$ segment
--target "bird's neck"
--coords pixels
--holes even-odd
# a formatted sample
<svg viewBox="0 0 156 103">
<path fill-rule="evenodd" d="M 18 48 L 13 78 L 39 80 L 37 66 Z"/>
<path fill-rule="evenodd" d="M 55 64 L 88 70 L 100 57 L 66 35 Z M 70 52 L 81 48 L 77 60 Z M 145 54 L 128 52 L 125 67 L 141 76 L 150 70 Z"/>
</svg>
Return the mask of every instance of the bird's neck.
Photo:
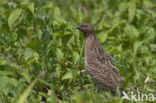
<svg viewBox="0 0 156 103">
<path fill-rule="evenodd" d="M 89 48 L 87 49 L 90 50 L 95 49 L 93 48 L 97 46 L 98 44 L 99 46 L 99 42 L 97 38 L 95 33 L 91 34 L 89 34 L 87 38 L 86 36 L 86 45 L 85 49 Z"/>
<path fill-rule="evenodd" d="M 88 57 L 94 57 L 98 55 L 100 55 L 104 53 L 104 51 L 101 46 L 100 43 L 95 34 L 91 35 L 91 33 L 86 39 L 85 51 L 85 55 L 86 59 Z"/>
<path fill-rule="evenodd" d="M 86 35 L 86 40 L 94 39 L 98 39 L 96 38 L 96 34 L 93 30 L 93 32 L 87 32 Z"/>
<path fill-rule="evenodd" d="M 95 32 L 90 32 L 92 33 L 87 33 L 86 36 L 86 44 L 88 42 L 92 42 L 97 40 Z"/>
</svg>

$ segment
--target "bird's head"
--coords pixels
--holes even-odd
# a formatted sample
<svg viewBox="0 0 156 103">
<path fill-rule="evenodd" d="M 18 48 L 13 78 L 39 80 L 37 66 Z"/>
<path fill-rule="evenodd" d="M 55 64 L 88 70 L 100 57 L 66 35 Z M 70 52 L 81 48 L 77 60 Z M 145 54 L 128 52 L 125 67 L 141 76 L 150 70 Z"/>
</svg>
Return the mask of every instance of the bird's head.
<svg viewBox="0 0 156 103">
<path fill-rule="evenodd" d="M 75 28 L 77 29 L 84 33 L 85 36 L 89 36 L 87 35 L 94 33 L 94 29 L 92 25 L 88 23 L 82 23 Z"/>
</svg>

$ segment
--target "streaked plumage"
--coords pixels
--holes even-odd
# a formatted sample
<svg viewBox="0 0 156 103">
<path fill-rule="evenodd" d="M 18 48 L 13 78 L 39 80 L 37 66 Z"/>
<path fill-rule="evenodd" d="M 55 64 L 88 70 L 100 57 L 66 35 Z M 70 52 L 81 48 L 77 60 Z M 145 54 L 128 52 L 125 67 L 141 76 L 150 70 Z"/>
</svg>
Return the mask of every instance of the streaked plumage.
<svg viewBox="0 0 156 103">
<path fill-rule="evenodd" d="M 94 29 L 92 25 L 87 23 L 82 23 L 76 28 L 83 32 L 83 35 L 84 33 L 86 39 L 85 52 L 85 63 L 87 70 L 94 80 L 97 82 L 99 89 L 110 90 L 115 90 L 119 85 L 119 88 L 121 88 L 123 83 L 123 81 L 120 76 L 118 68 L 115 67 L 112 63 L 113 57 L 112 57 L 106 53 L 100 44 L 96 36 Z"/>
</svg>

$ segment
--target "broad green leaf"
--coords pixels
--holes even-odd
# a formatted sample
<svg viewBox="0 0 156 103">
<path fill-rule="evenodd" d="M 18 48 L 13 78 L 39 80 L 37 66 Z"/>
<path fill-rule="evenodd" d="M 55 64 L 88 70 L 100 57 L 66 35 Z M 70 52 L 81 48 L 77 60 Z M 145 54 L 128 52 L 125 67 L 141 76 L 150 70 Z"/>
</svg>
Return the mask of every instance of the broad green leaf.
<svg viewBox="0 0 156 103">
<path fill-rule="evenodd" d="M 155 29 L 150 27 L 147 32 L 146 34 L 146 38 L 145 38 L 148 42 L 148 40 L 152 40 L 152 39 L 156 38 L 156 34 Z"/>
<path fill-rule="evenodd" d="M 25 6 L 33 13 L 34 13 L 34 3 L 24 2 L 21 4 Z"/>
<path fill-rule="evenodd" d="M 149 70 L 155 74 L 156 74 L 156 69 L 153 68 Z M 154 67 L 156 68 L 156 64 Z"/>
<path fill-rule="evenodd" d="M 56 7 L 54 13 L 54 17 L 56 17 L 61 16 L 59 7 Z"/>
<path fill-rule="evenodd" d="M 156 51 L 156 44 L 151 44 L 149 45 L 152 50 L 152 51 Z"/>
<path fill-rule="evenodd" d="M 38 52 L 41 48 L 41 42 L 39 41 L 32 41 L 30 42 L 25 45 L 32 49 Z"/>
<path fill-rule="evenodd" d="M 137 51 L 142 44 L 144 42 L 136 42 L 133 47 L 134 52 L 134 56 L 137 52 Z"/>
<path fill-rule="evenodd" d="M 143 4 L 147 6 L 148 7 L 154 7 L 152 6 L 156 5 L 149 0 L 143 0 Z"/>
<path fill-rule="evenodd" d="M 106 34 L 108 33 L 100 33 L 98 36 L 99 39 L 101 43 L 104 43 L 106 40 L 108 35 Z"/>
<path fill-rule="evenodd" d="M 33 56 L 33 54 L 34 54 L 32 49 L 28 48 L 26 48 L 26 50 L 24 52 L 24 56 L 25 60 L 26 60 Z"/>
<path fill-rule="evenodd" d="M 20 18 L 21 10 L 22 9 L 16 9 L 12 11 L 8 19 L 8 23 L 10 28 L 12 28 L 13 25 L 18 18 Z"/>
<path fill-rule="evenodd" d="M 27 6 L 33 14 L 34 12 L 34 3 L 29 3 L 31 4 L 27 4 Z"/>
<path fill-rule="evenodd" d="M 154 28 L 149 26 L 143 26 L 142 28 L 141 26 L 140 33 L 141 35 L 142 33 L 141 38 L 145 39 L 143 40 L 148 43 L 150 40 L 154 40 L 155 36 L 156 38 L 156 33 Z"/>
<path fill-rule="evenodd" d="M 11 68 L 18 69 L 21 67 L 15 62 L 11 62 L 11 60 L 8 64 Z"/>
<path fill-rule="evenodd" d="M 17 87 L 19 82 L 15 79 L 12 77 L 4 76 L 0 76 L 0 91 L 2 91 L 6 94 L 10 92 L 10 90 L 11 90 L 16 87 Z"/>
<path fill-rule="evenodd" d="M 66 74 L 62 77 L 62 80 L 67 79 L 72 79 L 73 78 L 73 74 L 72 70 L 68 70 Z"/>
<path fill-rule="evenodd" d="M 139 36 L 139 32 L 137 28 L 132 25 L 128 24 L 127 24 L 124 29 L 124 31 L 127 35 L 127 36 L 131 38 L 135 38 Z"/>
<path fill-rule="evenodd" d="M 21 74 L 30 84 L 31 79 L 28 69 L 26 70 L 24 70 Z"/>
<path fill-rule="evenodd" d="M 0 84 L 1 84 L 5 83 L 3 84 L 7 84 L 7 83 L 14 86 L 15 88 L 17 86 L 19 82 L 15 79 L 11 77 L 5 76 L 0 76 L 0 79 L 1 83 Z M 1 82 L 3 81 L 3 83 Z"/>
<path fill-rule="evenodd" d="M 73 52 L 73 60 L 74 64 L 78 64 L 77 63 L 79 59 L 80 58 L 78 53 L 77 52 Z"/>
<path fill-rule="evenodd" d="M 136 1 L 134 0 L 130 0 L 129 5 L 128 12 L 129 10 L 128 16 L 129 14 L 129 19 L 128 17 L 129 23 L 133 20 L 133 19 L 135 15 L 136 7 Z"/>
<path fill-rule="evenodd" d="M 62 50 L 58 48 L 56 51 L 57 57 L 58 59 L 62 59 L 64 55 L 65 54 L 61 51 Z"/>
<path fill-rule="evenodd" d="M 0 75 L 7 76 L 5 75 L 10 75 L 10 76 L 14 75 L 14 72 L 8 71 L 0 71 Z"/>
<path fill-rule="evenodd" d="M 119 5 L 119 9 L 120 13 L 124 13 L 127 9 L 128 7 L 127 8 L 127 3 L 125 2 L 121 2 Z"/>
<path fill-rule="evenodd" d="M 38 62 L 39 58 L 39 54 L 38 53 L 34 51 L 33 58 L 33 60 Z"/>
<path fill-rule="evenodd" d="M 68 48 L 70 48 L 72 51 L 72 44 L 76 43 L 75 42 L 75 40 L 74 36 L 70 36 L 72 37 L 69 39 L 67 44 Z"/>
</svg>

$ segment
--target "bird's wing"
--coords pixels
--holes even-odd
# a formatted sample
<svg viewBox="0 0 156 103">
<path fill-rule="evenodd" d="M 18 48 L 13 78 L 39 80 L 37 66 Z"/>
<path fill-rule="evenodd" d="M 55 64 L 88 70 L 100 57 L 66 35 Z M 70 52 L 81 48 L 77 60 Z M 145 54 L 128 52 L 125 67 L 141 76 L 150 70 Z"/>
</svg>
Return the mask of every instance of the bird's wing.
<svg viewBox="0 0 156 103">
<path fill-rule="evenodd" d="M 118 80 L 120 76 L 119 75 L 119 71 L 112 63 L 112 58 L 110 58 L 110 56 L 106 54 L 102 54 L 104 55 L 97 55 L 93 58 L 95 59 L 89 59 L 88 62 L 88 70 L 95 80 L 97 80 L 100 84 L 107 85 L 107 86 L 112 88 L 116 88 L 118 84 Z"/>
<path fill-rule="evenodd" d="M 98 61 L 99 65 L 107 65 L 111 71 L 113 71 L 118 75 L 119 75 L 118 71 L 119 72 L 118 68 L 113 65 L 112 61 L 115 60 L 113 57 L 106 53 L 99 43 L 98 42 L 99 48 L 96 50 L 98 51 L 93 53 L 94 57 L 96 60 L 97 63 Z"/>
<path fill-rule="evenodd" d="M 99 55 L 95 58 L 98 58 L 96 60 L 101 64 L 103 64 L 108 65 L 108 69 L 112 70 L 114 72 L 118 75 L 119 75 L 119 71 L 117 67 L 111 62 L 116 59 L 113 58 L 113 57 L 105 53 L 106 54 L 100 55 Z"/>
</svg>

